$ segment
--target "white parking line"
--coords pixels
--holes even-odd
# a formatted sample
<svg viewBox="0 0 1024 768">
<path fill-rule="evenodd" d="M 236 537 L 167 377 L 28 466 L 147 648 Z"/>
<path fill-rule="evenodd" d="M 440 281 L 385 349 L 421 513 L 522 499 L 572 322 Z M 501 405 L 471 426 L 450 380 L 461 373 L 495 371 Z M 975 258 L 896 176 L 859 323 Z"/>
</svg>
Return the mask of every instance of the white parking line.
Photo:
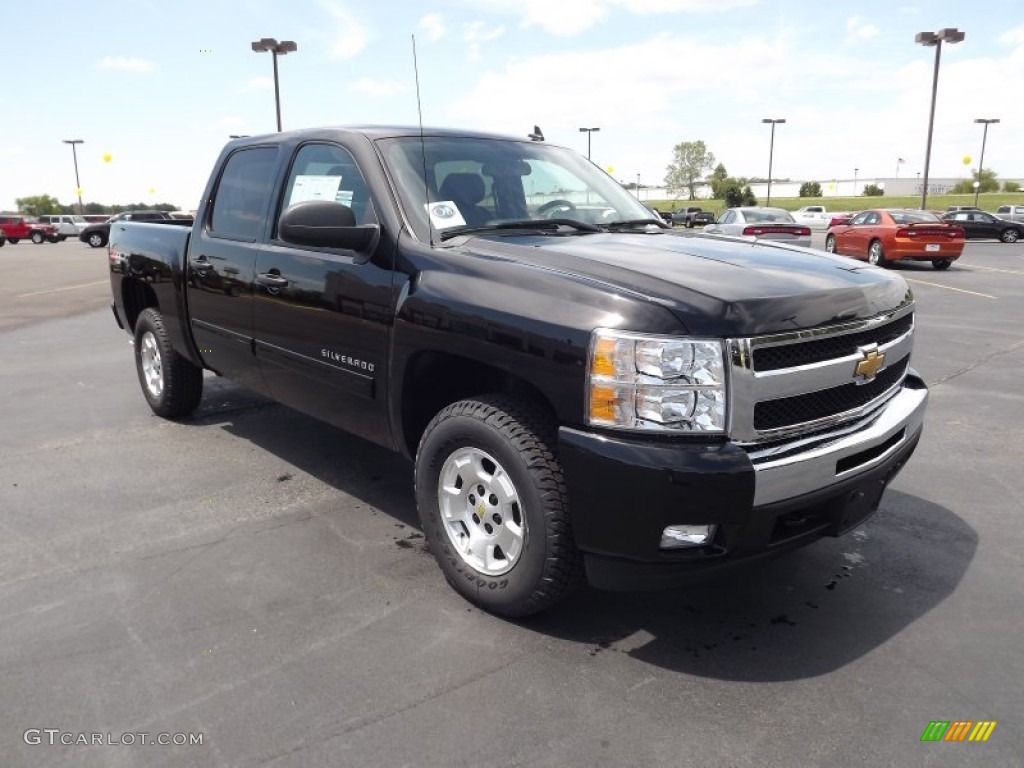
<svg viewBox="0 0 1024 768">
<path fill-rule="evenodd" d="M 914 283 L 918 283 L 950 290 L 990 299 L 997 299 L 998 297 L 991 295 L 954 287 L 911 278 L 904 278 L 909 282 Z"/>
<path fill-rule="evenodd" d="M 105 280 L 82 284 L 53 289 L 22 294 L 15 296 L 16 299 L 24 298 L 59 292 L 106 284 L 110 281 Z"/>
<path fill-rule="evenodd" d="M 992 272 L 1012 274 L 1024 274 L 1024 270 L 1010 270 L 987 267 L 966 264 L 970 269 L 975 269 Z"/>
</svg>

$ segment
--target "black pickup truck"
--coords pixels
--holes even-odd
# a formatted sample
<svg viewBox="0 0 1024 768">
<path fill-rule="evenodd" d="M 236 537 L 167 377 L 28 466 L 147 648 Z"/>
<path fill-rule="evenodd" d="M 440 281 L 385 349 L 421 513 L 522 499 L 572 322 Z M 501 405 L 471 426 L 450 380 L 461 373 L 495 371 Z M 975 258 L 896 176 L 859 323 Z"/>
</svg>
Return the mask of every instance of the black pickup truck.
<svg viewBox="0 0 1024 768">
<path fill-rule="evenodd" d="M 827 254 L 760 241 L 673 233 L 612 179 L 575 152 L 546 143 L 468 132 L 373 127 L 297 131 L 231 141 L 216 162 L 192 229 L 115 221 L 108 250 L 117 323 L 132 335 L 141 390 L 154 412 L 169 419 L 185 417 L 199 405 L 205 369 L 412 458 L 419 521 L 446 579 L 467 599 L 497 614 L 522 617 L 563 599 L 582 579 L 611 590 L 676 584 L 851 529 L 876 511 L 885 487 L 914 451 L 921 433 L 928 389 L 910 367 L 914 328 L 914 302 L 903 277 Z"/>
</svg>

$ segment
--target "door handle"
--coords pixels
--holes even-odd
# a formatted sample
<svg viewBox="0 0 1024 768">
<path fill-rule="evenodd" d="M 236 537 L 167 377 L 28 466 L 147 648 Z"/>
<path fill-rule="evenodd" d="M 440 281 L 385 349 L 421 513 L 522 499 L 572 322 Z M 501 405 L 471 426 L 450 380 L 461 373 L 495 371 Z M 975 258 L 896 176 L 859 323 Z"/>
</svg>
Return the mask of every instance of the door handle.
<svg viewBox="0 0 1024 768">
<path fill-rule="evenodd" d="M 289 284 L 289 280 L 277 274 L 271 273 L 262 273 L 256 276 L 256 283 L 264 286 L 274 288 L 281 288 L 285 287 Z"/>
<path fill-rule="evenodd" d="M 213 265 L 209 262 L 205 254 L 204 256 L 200 256 L 194 259 L 189 259 L 189 265 L 197 271 L 202 272 L 206 271 L 212 268 Z"/>
</svg>

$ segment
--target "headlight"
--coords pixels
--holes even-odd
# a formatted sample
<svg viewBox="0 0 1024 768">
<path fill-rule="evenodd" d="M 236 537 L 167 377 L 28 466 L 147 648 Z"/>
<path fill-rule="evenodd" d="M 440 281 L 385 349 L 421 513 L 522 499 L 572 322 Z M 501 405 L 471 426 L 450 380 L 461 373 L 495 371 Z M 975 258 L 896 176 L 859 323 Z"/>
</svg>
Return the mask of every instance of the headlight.
<svg viewBox="0 0 1024 768">
<path fill-rule="evenodd" d="M 726 383 L 722 341 L 651 336 L 601 329 L 592 334 L 590 347 L 587 392 L 587 420 L 590 425 L 628 429 L 683 432 L 724 433 L 726 426 Z"/>
</svg>

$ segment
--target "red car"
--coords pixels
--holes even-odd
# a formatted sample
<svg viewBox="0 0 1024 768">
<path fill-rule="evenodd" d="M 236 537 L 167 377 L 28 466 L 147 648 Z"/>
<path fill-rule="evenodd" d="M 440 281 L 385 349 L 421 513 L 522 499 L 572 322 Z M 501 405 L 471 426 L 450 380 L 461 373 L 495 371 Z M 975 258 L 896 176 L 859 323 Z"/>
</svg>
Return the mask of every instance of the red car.
<svg viewBox="0 0 1024 768">
<path fill-rule="evenodd" d="M 965 233 L 961 227 L 943 221 L 928 211 L 893 209 L 875 209 L 859 212 L 847 222 L 830 226 L 825 245 L 827 251 L 867 261 L 873 265 L 882 266 L 899 260 L 930 261 L 933 267 L 940 270 L 948 269 L 954 261 L 961 256 L 965 241 Z"/>
<path fill-rule="evenodd" d="M 31 239 L 33 243 L 39 244 L 47 241 L 53 243 L 58 242 L 58 229 L 55 225 L 44 224 L 34 217 L 21 214 L 6 214 L 0 214 L 0 229 L 11 243 L 15 244 L 22 239 Z"/>
</svg>

